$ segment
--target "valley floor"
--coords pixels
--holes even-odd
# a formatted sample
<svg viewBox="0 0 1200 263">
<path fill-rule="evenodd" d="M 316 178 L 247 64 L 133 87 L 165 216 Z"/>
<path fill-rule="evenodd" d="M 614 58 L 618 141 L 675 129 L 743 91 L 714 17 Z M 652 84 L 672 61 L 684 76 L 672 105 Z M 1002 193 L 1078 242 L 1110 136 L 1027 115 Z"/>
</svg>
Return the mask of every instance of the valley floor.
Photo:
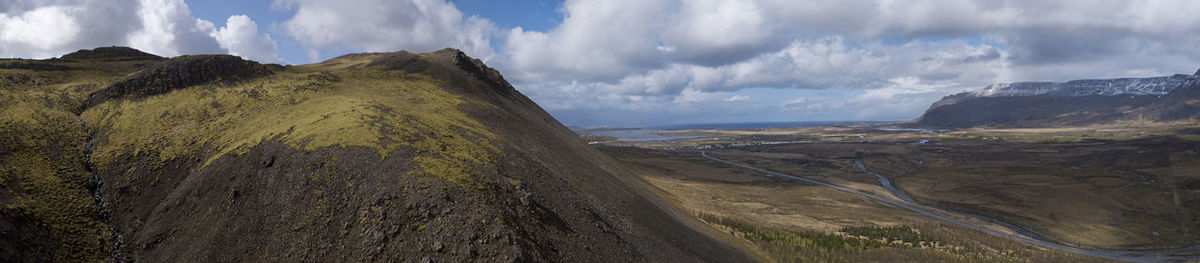
<svg viewBox="0 0 1200 263">
<path fill-rule="evenodd" d="M 764 177 L 764 173 L 705 158 L 701 150 L 722 160 L 833 184 L 903 203 L 901 199 L 880 185 L 879 179 L 858 169 L 856 159 L 895 185 L 896 190 L 923 205 L 995 218 L 1028 230 L 1038 239 L 1086 250 L 1155 250 L 1191 247 L 1198 241 L 1200 202 L 1200 144 L 1191 128 L 1080 130 L 989 130 L 928 132 L 915 130 L 885 131 L 867 127 L 813 127 L 789 130 L 729 131 L 691 131 L 711 138 L 640 144 L 635 147 L 615 141 L 602 143 L 599 149 L 625 163 L 676 204 L 774 261 L 925 261 L 930 258 L 946 261 L 976 261 L 1093 262 L 1101 259 L 1023 243 L 924 216 L 878 200 L 784 178 Z M 1195 260 L 1196 251 L 1176 251 L 1168 257 L 1131 254 L 1116 259 L 1138 261 Z M 1009 234 L 1020 234 L 1002 225 L 941 210 L 939 214 Z"/>
</svg>

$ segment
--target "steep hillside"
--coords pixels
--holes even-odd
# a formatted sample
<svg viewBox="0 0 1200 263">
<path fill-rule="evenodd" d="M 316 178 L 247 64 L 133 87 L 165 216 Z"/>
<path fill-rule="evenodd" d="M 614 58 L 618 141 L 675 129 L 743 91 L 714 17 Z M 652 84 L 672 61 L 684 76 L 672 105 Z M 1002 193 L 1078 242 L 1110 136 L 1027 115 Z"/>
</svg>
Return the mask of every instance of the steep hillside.
<svg viewBox="0 0 1200 263">
<path fill-rule="evenodd" d="M 1016 127 L 1020 128 L 1073 126 L 1103 123 L 1124 120 L 1170 121 L 1175 119 L 1179 113 L 1166 113 L 1178 109 L 1188 101 L 1200 98 L 1186 92 L 1176 92 L 1200 80 L 1200 75 L 1177 75 L 1163 77 L 1092 80 L 1078 80 L 1059 83 L 1047 82 L 1026 82 L 993 84 L 977 92 L 961 93 L 945 97 L 932 105 L 922 116 L 912 122 L 912 126 L 949 128 L 984 127 Z"/>
<path fill-rule="evenodd" d="M 78 118 L 88 95 L 127 74 L 162 59 L 142 52 L 129 52 L 129 48 L 100 48 L 93 50 L 84 50 L 66 55 L 61 59 L 35 60 L 0 59 L 0 262 L 100 261 L 109 259 L 114 237 L 110 227 L 106 225 L 92 191 L 97 185 L 89 167 L 86 146 L 89 139 L 85 126 Z"/>
<path fill-rule="evenodd" d="M 1196 80 L 1184 84 L 1151 105 L 1138 113 L 1162 121 L 1181 121 L 1196 120 L 1200 119 L 1200 80 Z M 1200 76 L 1200 70 L 1196 73 Z"/>
<path fill-rule="evenodd" d="M 38 105 L 4 107 L 5 111 L 21 112 L 43 108 L 56 114 L 30 113 L 30 118 L 4 121 L 4 135 L 19 134 L 30 138 L 0 139 L 1 191 L 0 233 L 38 242 L 11 242 L 31 249 L 0 250 L 0 260 L 18 261 L 42 258 L 164 262 L 181 261 L 527 261 L 614 262 L 637 261 L 747 261 L 744 253 L 720 240 L 649 191 L 642 181 L 587 145 L 507 83 L 498 72 L 454 49 L 425 54 L 402 52 L 347 55 L 316 64 L 286 67 L 260 64 L 230 56 L 185 56 L 163 60 L 142 56 L 114 60 L 110 54 L 126 55 L 130 52 L 88 52 L 106 54 L 35 62 L 70 69 L 58 70 L 5 69 L 5 100 Z M 61 195 L 76 203 L 64 223 L 56 221 L 58 211 L 35 213 L 58 200 L 32 202 L 49 195 L 38 191 L 43 180 L 65 189 Z M 26 167 L 29 157 L 51 168 Z M 23 130 L 31 125 L 59 125 L 37 131 Z M 91 187 L 102 203 L 97 207 Z"/>
</svg>

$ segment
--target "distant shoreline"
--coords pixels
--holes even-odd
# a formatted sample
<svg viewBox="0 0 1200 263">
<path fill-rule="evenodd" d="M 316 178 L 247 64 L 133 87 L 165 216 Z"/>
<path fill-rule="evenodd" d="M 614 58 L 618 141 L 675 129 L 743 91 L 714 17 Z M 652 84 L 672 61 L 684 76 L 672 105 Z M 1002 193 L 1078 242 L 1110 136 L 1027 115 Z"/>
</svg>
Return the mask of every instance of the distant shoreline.
<svg viewBox="0 0 1200 263">
<path fill-rule="evenodd" d="M 652 126 L 630 127 L 571 127 L 572 131 L 581 132 L 612 131 L 645 130 L 663 131 L 686 130 L 746 130 L 776 128 L 811 127 L 820 126 L 837 126 L 867 124 L 879 124 L 896 123 L 901 121 L 789 121 L 783 122 L 745 122 L 723 123 L 704 123 L 682 124 L 672 124 Z"/>
<path fill-rule="evenodd" d="M 640 130 L 644 128 L 640 127 L 595 127 L 593 128 L 572 128 L 570 129 L 576 132 L 587 132 L 608 131 L 619 131 L 636 130 Z"/>
</svg>

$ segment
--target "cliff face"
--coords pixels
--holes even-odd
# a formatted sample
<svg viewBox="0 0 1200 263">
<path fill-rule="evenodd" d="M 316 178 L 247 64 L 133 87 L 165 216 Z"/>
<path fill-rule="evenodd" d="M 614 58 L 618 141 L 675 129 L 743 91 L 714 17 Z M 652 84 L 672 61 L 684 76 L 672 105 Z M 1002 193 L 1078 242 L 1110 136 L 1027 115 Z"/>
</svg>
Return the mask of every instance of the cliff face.
<svg viewBox="0 0 1200 263">
<path fill-rule="evenodd" d="M 79 208 L 81 221 L 90 222 L 96 234 L 78 255 L 85 258 L 148 261 L 371 261 L 396 259 L 400 261 L 747 261 L 742 252 L 714 237 L 655 195 L 636 177 L 590 147 L 508 84 L 498 72 L 456 50 L 449 49 L 425 54 L 402 52 L 345 55 L 322 63 L 288 67 L 264 65 L 227 56 L 189 56 L 160 60 L 88 60 L 89 65 L 124 63 L 124 72 L 97 71 L 79 75 L 97 76 L 83 88 L 64 88 L 75 76 L 40 78 L 41 72 L 22 71 L 45 84 L 7 97 L 27 100 L 31 92 L 66 94 L 70 104 L 63 121 L 73 133 L 56 133 L 77 143 L 69 152 L 89 161 L 73 163 L 95 173 L 96 185 L 83 174 L 81 182 L 58 182 L 86 193 L 93 187 L 102 205 L 86 194 Z M 0 156 L 17 151 L 38 151 L 39 145 L 0 143 Z M 45 61 L 78 69 L 86 66 L 65 57 L 60 61 Z M 43 257 L 62 258 L 54 246 L 30 245 L 50 252 Z M 38 196 L 26 190 L 4 188 L 11 195 Z M 29 254 L 0 254 L 5 259 L 29 259 Z"/>
<path fill-rule="evenodd" d="M 1102 79 L 1076 80 L 1058 83 L 1052 82 L 1028 82 L 1000 83 L 991 85 L 978 92 L 967 93 L 979 97 L 1045 96 L 1113 96 L 1130 95 L 1134 96 L 1149 95 L 1165 95 L 1186 82 L 1200 77 L 1193 75 L 1176 74 L 1172 76 L 1145 78 Z"/>
<path fill-rule="evenodd" d="M 953 128 L 984 126 L 995 127 L 1051 127 L 1083 125 L 1125 120 L 1175 121 L 1184 115 L 1161 114 L 1151 108 L 1173 108 L 1185 99 L 1166 99 L 1179 90 L 1200 81 L 1200 75 L 1177 75 L 1148 78 L 1133 78 L 1094 80 L 1078 80 L 1058 83 L 1048 82 L 1025 82 L 993 84 L 977 92 L 969 92 L 948 96 L 935 103 L 920 117 L 913 122 L 914 126 Z M 1183 97 L 1189 95 L 1177 95 L 1173 97 Z"/>
</svg>

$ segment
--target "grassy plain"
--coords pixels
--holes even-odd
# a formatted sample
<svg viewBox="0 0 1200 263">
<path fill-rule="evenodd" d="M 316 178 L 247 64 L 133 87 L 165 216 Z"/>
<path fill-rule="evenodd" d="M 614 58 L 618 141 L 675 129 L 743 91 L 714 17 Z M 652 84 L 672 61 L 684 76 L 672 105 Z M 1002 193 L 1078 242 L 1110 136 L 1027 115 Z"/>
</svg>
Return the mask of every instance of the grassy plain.
<svg viewBox="0 0 1200 263">
<path fill-rule="evenodd" d="M 1016 243 L 981 232 L 932 221 L 921 216 L 866 198 L 812 185 L 770 178 L 705 159 L 692 151 L 674 151 L 627 147 L 601 147 L 602 151 L 615 157 L 658 189 L 676 205 L 727 233 L 729 238 L 752 244 L 748 247 L 776 262 L 912 262 L 943 261 L 1000 262 L 1024 261 L 1043 262 L 1096 262 L 1101 260 Z M 840 174 L 838 164 L 809 164 L 821 171 Z"/>
<path fill-rule="evenodd" d="M 889 178 L 897 188 L 922 204 L 997 218 L 1030 230 L 1041 238 L 1088 249 L 1158 249 L 1188 247 L 1200 242 L 1200 128 L 1195 123 L 1140 123 L 1128 122 L 1074 128 L 923 130 L 873 124 L 746 130 L 701 130 L 659 131 L 668 135 L 696 135 L 705 137 L 681 140 L 633 143 L 603 140 L 605 152 L 631 165 L 655 185 L 671 193 L 681 206 L 694 210 L 697 216 L 736 222 L 729 229 L 764 229 L 846 235 L 846 227 L 877 226 L 901 226 L 914 228 L 920 233 L 937 233 L 938 229 L 966 234 L 965 240 L 995 239 L 985 234 L 929 222 L 893 208 L 882 207 L 876 202 L 802 184 L 768 179 L 703 159 L 696 153 L 700 148 L 719 158 L 832 183 L 895 199 L 874 177 L 858 170 L 853 160 L 862 160 L 868 168 Z M 1031 247 L 984 255 L 1019 261 L 1056 253 Z M 976 244 L 996 252 L 994 240 Z M 888 252 L 903 255 L 909 248 Z M 827 254 L 822 259 L 846 259 Z M 738 234 L 754 241 L 753 235 Z M 770 246 L 759 247 L 771 252 Z"/>
</svg>

